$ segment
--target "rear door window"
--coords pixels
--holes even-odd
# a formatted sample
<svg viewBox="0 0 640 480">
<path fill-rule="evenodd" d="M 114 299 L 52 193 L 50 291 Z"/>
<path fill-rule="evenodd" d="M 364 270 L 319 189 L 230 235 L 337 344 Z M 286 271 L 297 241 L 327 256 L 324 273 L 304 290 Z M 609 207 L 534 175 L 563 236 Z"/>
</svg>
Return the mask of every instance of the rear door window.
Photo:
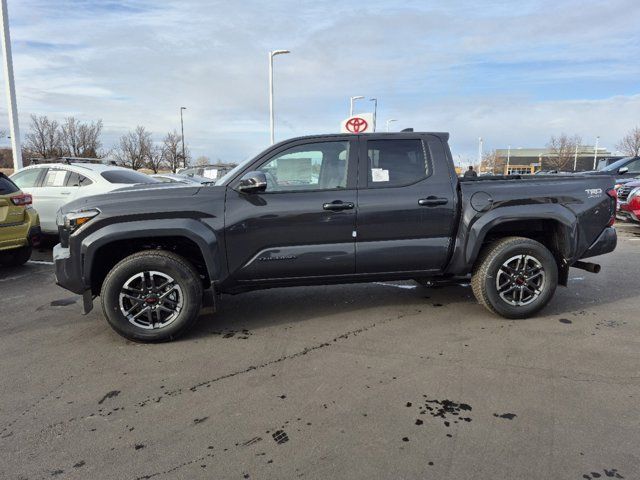
<svg viewBox="0 0 640 480">
<path fill-rule="evenodd" d="M 42 187 L 62 187 L 66 185 L 67 179 L 70 172 L 61 169 L 49 168 L 46 173 L 43 182 Z"/>
<path fill-rule="evenodd" d="M 429 176 L 429 165 L 422 141 L 418 139 L 395 139 L 391 140 L 368 140 L 367 145 L 368 167 L 368 188 L 395 187 L 413 184 Z"/>
</svg>

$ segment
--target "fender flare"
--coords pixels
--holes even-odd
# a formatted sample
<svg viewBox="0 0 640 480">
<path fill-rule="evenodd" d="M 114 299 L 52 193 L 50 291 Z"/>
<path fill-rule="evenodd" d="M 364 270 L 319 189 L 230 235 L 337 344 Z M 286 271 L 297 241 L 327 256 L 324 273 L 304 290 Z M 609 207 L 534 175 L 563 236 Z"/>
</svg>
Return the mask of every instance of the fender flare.
<svg viewBox="0 0 640 480">
<path fill-rule="evenodd" d="M 199 248 L 206 265 L 208 275 L 212 282 L 221 275 L 222 267 L 220 253 L 218 249 L 218 240 L 214 231 L 201 222 L 188 218 L 177 219 L 166 219 L 144 220 L 134 222 L 116 223 L 100 228 L 83 239 L 80 250 L 84 259 L 83 263 L 84 269 L 82 273 L 83 280 L 86 285 L 90 285 L 92 269 L 99 249 L 115 241 L 129 240 L 156 237 L 184 237 L 194 242 Z"/>
<path fill-rule="evenodd" d="M 452 269 L 452 273 L 469 273 L 473 267 L 487 234 L 495 227 L 510 222 L 526 220 L 552 220 L 558 223 L 562 230 L 558 240 L 558 247 L 567 261 L 575 257 L 578 231 L 577 219 L 574 213 L 568 209 L 558 204 L 540 204 L 538 205 L 527 205 L 525 212 L 522 205 L 501 207 L 493 209 L 469 223 L 466 235 L 458 241 L 462 240 L 455 253 L 462 261 Z"/>
</svg>

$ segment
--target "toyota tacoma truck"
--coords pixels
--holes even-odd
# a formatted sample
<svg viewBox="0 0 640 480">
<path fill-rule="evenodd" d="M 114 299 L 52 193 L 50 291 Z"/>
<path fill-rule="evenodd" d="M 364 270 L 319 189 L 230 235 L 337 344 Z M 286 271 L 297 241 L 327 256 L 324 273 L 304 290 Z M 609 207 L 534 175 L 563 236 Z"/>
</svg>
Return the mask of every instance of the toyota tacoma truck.
<svg viewBox="0 0 640 480">
<path fill-rule="evenodd" d="M 412 279 L 423 283 L 450 282 L 469 277 L 476 299 L 493 313 L 512 319 L 531 317 L 550 301 L 558 284 L 566 287 L 570 266 L 597 273 L 600 266 L 582 259 L 610 252 L 616 247 L 614 178 L 607 176 L 486 176 L 467 180 L 457 178 L 446 133 L 402 133 L 312 136 L 292 139 L 273 146 L 227 173 L 214 186 L 140 185 L 71 202 L 58 212 L 60 242 L 53 251 L 58 285 L 83 296 L 85 314 L 99 295 L 104 317 L 119 334 L 136 341 L 162 341 L 177 338 L 197 320 L 206 289 L 218 296 L 275 287 Z"/>
</svg>

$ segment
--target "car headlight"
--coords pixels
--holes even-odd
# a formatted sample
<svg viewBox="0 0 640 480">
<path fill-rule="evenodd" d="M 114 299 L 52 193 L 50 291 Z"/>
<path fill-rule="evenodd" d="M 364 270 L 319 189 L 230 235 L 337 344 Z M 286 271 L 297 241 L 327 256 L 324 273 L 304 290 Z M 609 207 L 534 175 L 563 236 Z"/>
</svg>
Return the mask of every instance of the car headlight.
<svg viewBox="0 0 640 480">
<path fill-rule="evenodd" d="M 101 212 L 97 209 L 88 209 L 86 210 L 78 210 L 69 212 L 63 215 L 59 215 L 57 221 L 58 225 L 63 227 L 67 230 L 71 232 L 75 231 L 95 217 Z"/>
<path fill-rule="evenodd" d="M 630 192 L 627 198 L 627 202 L 629 202 L 635 197 L 639 195 L 640 195 L 640 187 L 636 187 Z"/>
</svg>

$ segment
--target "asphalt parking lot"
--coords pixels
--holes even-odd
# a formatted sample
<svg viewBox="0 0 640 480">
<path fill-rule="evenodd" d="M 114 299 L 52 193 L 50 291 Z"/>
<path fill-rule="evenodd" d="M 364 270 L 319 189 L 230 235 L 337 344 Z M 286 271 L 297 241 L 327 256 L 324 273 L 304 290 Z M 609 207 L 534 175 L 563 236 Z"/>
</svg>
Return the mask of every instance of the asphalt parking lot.
<svg viewBox="0 0 640 480">
<path fill-rule="evenodd" d="M 476 304 L 468 286 L 429 289 L 407 282 L 281 289 L 224 297 L 217 314 L 205 311 L 195 330 L 172 344 L 146 345 L 127 342 L 108 328 L 98 307 L 87 317 L 80 315 L 80 299 L 55 285 L 49 249 L 44 248 L 23 268 L 0 270 L 0 479 L 69 479 L 286 479 L 290 478 L 427 479 L 640 479 L 640 290 L 640 227 L 620 224 L 618 250 L 597 260 L 604 267 L 598 276 L 572 269 L 569 288 L 562 288 L 540 317 L 515 322 L 495 317 Z"/>
</svg>

